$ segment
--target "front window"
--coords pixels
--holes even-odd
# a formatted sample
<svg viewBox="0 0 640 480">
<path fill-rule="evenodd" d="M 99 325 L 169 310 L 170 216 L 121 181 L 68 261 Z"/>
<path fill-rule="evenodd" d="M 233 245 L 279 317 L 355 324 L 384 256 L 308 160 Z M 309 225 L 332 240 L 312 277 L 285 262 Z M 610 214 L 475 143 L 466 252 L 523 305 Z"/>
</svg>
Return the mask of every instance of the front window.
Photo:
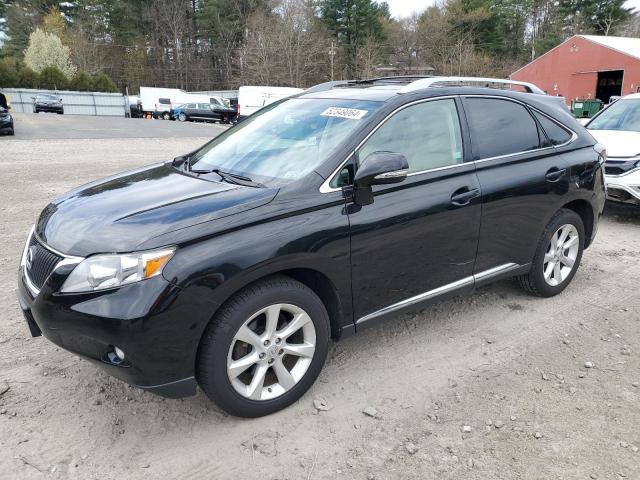
<svg viewBox="0 0 640 480">
<path fill-rule="evenodd" d="M 640 99 L 623 99 L 614 103 L 603 111 L 588 124 L 587 128 L 591 130 L 615 130 L 640 132 Z"/>
<path fill-rule="evenodd" d="M 248 177 L 260 183 L 274 185 L 287 183 L 303 177 L 327 159 L 336 149 L 346 139 L 383 104 L 382 102 L 338 99 L 308 99 L 294 98 L 266 107 L 233 128 L 217 137 L 193 155 L 191 159 L 191 167 L 198 170 L 217 169 Z"/>
</svg>

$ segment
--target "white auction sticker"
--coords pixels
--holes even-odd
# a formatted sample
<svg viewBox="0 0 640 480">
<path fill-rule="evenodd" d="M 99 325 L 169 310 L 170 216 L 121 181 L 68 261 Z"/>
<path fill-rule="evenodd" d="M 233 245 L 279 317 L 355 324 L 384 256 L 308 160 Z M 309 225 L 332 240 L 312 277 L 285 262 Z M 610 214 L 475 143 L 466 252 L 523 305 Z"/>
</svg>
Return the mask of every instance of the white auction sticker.
<svg viewBox="0 0 640 480">
<path fill-rule="evenodd" d="M 330 107 L 320 114 L 323 116 L 327 116 L 343 118 L 354 119 L 360 119 L 369 112 L 368 111 L 359 109 L 347 108 L 334 107 Z"/>
</svg>

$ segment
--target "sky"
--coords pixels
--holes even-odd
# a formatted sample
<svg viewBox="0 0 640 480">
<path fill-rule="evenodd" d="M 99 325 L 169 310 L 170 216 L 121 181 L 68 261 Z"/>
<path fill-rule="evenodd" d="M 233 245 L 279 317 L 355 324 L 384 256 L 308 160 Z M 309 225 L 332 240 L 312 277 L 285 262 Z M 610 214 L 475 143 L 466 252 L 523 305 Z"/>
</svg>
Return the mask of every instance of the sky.
<svg viewBox="0 0 640 480">
<path fill-rule="evenodd" d="M 409 16 L 415 11 L 420 12 L 427 8 L 429 6 L 434 4 L 436 0 L 386 0 L 390 8 L 391 13 L 393 17 L 398 18 Z M 625 3 L 627 7 L 633 7 L 640 11 L 640 0 L 629 0 Z"/>
</svg>

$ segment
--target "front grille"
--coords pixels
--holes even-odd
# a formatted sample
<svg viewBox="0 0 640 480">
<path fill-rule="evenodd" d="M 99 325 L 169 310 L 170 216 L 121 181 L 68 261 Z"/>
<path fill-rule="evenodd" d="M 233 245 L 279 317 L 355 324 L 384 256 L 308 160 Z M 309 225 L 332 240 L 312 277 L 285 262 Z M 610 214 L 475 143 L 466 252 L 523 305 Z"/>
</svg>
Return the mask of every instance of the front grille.
<svg viewBox="0 0 640 480">
<path fill-rule="evenodd" d="M 629 172 L 637 168 L 638 160 L 637 158 L 630 160 L 626 161 L 612 160 L 608 160 L 605 164 L 605 175 L 621 175 Z"/>
<path fill-rule="evenodd" d="M 622 168 L 618 167 L 609 166 L 605 166 L 605 174 L 610 175 L 619 175 L 625 172 Z"/>
<path fill-rule="evenodd" d="M 36 288 L 40 289 L 44 284 L 53 271 L 56 266 L 63 258 L 44 247 L 38 240 L 34 234 L 30 239 L 27 253 L 26 264 L 26 273 L 30 281 Z"/>
</svg>

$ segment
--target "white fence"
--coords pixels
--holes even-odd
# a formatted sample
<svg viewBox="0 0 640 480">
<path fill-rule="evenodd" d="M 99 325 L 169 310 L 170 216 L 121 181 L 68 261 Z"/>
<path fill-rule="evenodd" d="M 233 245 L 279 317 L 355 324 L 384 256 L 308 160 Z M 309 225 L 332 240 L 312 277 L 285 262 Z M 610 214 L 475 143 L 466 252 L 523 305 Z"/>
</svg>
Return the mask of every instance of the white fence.
<svg viewBox="0 0 640 480">
<path fill-rule="evenodd" d="M 126 105 L 124 95 L 116 93 L 61 91 L 41 90 L 29 89 L 8 88 L 1 91 L 7 96 L 13 112 L 33 113 L 33 101 L 32 97 L 39 93 L 48 93 L 53 94 L 62 98 L 65 114 L 78 115 L 107 116 L 117 116 L 124 117 L 126 112 Z"/>
</svg>

